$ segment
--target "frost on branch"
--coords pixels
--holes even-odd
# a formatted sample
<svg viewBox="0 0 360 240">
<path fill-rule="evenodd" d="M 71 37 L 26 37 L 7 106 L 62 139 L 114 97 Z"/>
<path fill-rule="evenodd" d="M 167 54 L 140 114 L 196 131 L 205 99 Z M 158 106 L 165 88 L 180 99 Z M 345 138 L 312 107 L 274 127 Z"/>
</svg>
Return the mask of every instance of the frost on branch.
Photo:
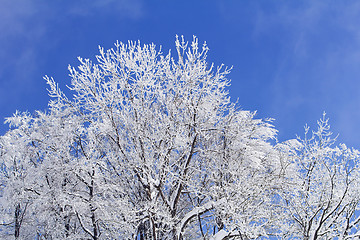
<svg viewBox="0 0 360 240">
<path fill-rule="evenodd" d="M 142 45 L 138 42 L 116 43 L 113 49 L 105 50 L 101 48 L 95 62 L 79 57 L 80 66 L 76 67 L 69 66 L 72 97 L 67 97 L 52 78 L 46 77 L 50 97 L 49 108 L 46 112 L 18 113 L 7 120 L 11 128 L 0 140 L 0 239 L 11 239 L 161 239 L 246 239 L 303 236 L 303 225 L 310 226 L 312 236 L 341 236 L 346 239 L 356 234 L 358 209 L 356 181 L 358 153 L 341 145 L 333 148 L 326 121 L 322 120 L 314 138 L 281 143 L 274 147 L 272 143 L 276 136 L 276 131 L 269 120 L 254 119 L 255 113 L 239 109 L 236 103 L 231 102 L 227 91 L 229 68 L 208 64 L 206 60 L 209 49 L 205 43 L 200 47 L 196 37 L 189 45 L 182 37 L 177 37 L 175 43 L 177 57 L 162 53 L 154 44 Z M 318 195 L 311 194 L 313 190 L 320 191 Z M 350 219 L 348 227 L 343 223 Z M 310 206 L 305 211 L 301 206 Z"/>
<path fill-rule="evenodd" d="M 264 227 L 273 220 L 266 217 L 267 208 L 275 178 L 274 171 L 276 163 L 274 151 L 268 139 L 274 138 L 276 132 L 268 122 L 254 119 L 252 113 L 240 110 L 231 102 L 226 89 L 230 83 L 226 77 L 230 69 L 207 64 L 206 59 L 209 50 L 205 42 L 200 48 L 196 37 L 189 45 L 182 36 L 175 41 L 177 56 L 174 60 L 170 53 L 164 55 L 154 44 L 142 45 L 138 42 L 116 43 L 114 49 L 105 50 L 101 47 L 96 63 L 79 57 L 80 66 L 69 67 L 73 97 L 68 99 L 52 78 L 46 77 L 51 98 L 48 113 L 39 112 L 33 116 L 18 114 L 8 120 L 13 129 L 1 138 L 3 188 L 2 201 L 7 195 L 15 205 L 2 205 L 11 220 L 18 208 L 23 217 L 16 216 L 18 223 L 3 220 L 7 236 L 15 235 L 24 236 L 35 234 L 48 238 L 135 239 L 192 239 L 201 237 L 208 238 L 225 228 L 231 231 L 239 231 L 245 236 L 257 236 L 265 232 Z"/>
<path fill-rule="evenodd" d="M 342 144 L 335 146 L 336 137 L 333 139 L 328 120 L 324 112 L 323 118 L 318 121 L 318 127 L 317 131 L 309 132 L 309 127 L 305 126 L 305 137 L 283 143 L 282 150 L 286 149 L 289 157 L 287 166 L 285 172 L 286 179 L 285 183 L 289 187 L 283 189 L 281 195 L 283 199 L 284 210 L 292 223 L 287 231 L 290 236 L 305 239 L 352 239 L 358 235 L 359 220 L 359 153 L 357 150 L 351 149 Z"/>
</svg>

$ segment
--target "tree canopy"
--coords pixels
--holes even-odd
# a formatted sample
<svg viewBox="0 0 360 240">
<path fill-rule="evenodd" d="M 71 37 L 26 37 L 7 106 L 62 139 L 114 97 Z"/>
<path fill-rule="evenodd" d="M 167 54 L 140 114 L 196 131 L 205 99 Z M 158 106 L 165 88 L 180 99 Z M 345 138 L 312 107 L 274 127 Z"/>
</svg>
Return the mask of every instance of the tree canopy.
<svg viewBox="0 0 360 240">
<path fill-rule="evenodd" d="M 106 51 L 101 47 L 95 63 L 87 59 L 79 58 L 80 65 L 76 68 L 69 67 L 73 97 L 66 96 L 53 79 L 46 76 L 51 98 L 47 112 L 38 111 L 32 114 L 17 112 L 6 121 L 11 128 L 0 140 L 0 235 L 2 239 L 126 239 L 148 240 L 163 239 L 275 239 L 351 239 L 359 235 L 359 151 L 335 144 L 336 138 L 332 138 L 326 115 L 318 123 L 318 130 L 311 133 L 305 127 L 305 137 L 277 143 L 276 130 L 269 119 L 255 119 L 255 113 L 240 109 L 237 102 L 231 102 L 227 89 L 231 82 L 226 78 L 231 69 L 222 66 L 216 67 L 206 61 L 208 50 L 206 43 L 200 46 L 195 36 L 190 44 L 182 38 L 176 38 L 176 57 L 164 53 L 153 44 L 143 45 L 138 42 L 116 43 L 114 48 Z"/>
</svg>

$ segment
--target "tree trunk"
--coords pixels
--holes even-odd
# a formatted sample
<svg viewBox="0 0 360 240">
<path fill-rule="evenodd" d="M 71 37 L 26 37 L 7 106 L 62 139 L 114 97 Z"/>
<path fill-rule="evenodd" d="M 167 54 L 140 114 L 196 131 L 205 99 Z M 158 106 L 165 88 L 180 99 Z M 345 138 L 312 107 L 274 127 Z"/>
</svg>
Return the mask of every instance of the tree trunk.
<svg viewBox="0 0 360 240">
<path fill-rule="evenodd" d="M 93 190 L 94 192 L 94 181 L 93 179 L 95 174 L 95 170 L 93 168 L 91 175 L 91 182 L 89 187 L 90 203 L 91 219 L 93 231 L 93 240 L 98 240 L 99 236 L 98 226 L 97 225 L 95 213 L 96 208 L 93 206 L 92 202 L 94 195 Z"/>
<path fill-rule="evenodd" d="M 14 233 L 15 239 L 19 239 L 20 232 L 21 220 L 21 207 L 19 202 L 16 206 L 15 211 L 15 226 Z"/>
</svg>

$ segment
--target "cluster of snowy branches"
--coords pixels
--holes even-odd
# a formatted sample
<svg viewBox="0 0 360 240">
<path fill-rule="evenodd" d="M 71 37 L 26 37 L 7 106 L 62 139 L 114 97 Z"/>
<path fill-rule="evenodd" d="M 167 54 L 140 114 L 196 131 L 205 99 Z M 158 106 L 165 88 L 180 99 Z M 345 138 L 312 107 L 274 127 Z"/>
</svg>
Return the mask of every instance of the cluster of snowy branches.
<svg viewBox="0 0 360 240">
<path fill-rule="evenodd" d="M 164 54 L 153 45 L 141 45 L 137 42 L 116 43 L 115 48 L 105 51 L 101 47 L 96 64 L 87 59 L 79 59 L 81 65 L 77 68 L 70 67 L 72 98 L 67 97 L 52 78 L 45 77 L 49 86 L 50 103 L 48 111 L 31 114 L 18 112 L 6 120 L 11 129 L 0 139 L 0 239 L 128 239 L 148 240 L 163 239 L 210 239 L 214 240 L 237 239 L 352 239 L 360 235 L 359 226 L 360 219 L 359 152 L 348 148 L 343 144 L 336 145 L 325 116 L 318 122 L 318 129 L 312 132 L 305 128 L 305 137 L 276 144 L 276 130 L 271 124 L 271 119 L 256 119 L 253 112 L 241 110 L 236 103 L 231 102 L 227 90 L 230 82 L 226 77 L 230 69 L 209 65 L 206 61 L 208 49 L 206 44 L 200 47 L 195 37 L 190 46 L 182 39 L 176 39 L 177 58 Z"/>
</svg>

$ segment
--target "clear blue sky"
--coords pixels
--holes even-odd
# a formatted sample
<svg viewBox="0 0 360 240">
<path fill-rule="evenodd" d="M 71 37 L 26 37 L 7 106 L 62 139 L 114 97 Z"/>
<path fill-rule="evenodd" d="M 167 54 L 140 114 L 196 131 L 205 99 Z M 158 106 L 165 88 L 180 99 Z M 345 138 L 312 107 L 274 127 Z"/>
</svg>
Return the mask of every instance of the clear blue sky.
<svg viewBox="0 0 360 240">
<path fill-rule="evenodd" d="M 210 48 L 209 61 L 234 67 L 229 77 L 233 82 L 229 90 L 233 100 L 239 99 L 240 106 L 246 110 L 258 110 L 258 117 L 270 117 L 275 119 L 274 124 L 279 131 L 279 139 L 284 140 L 303 133 L 303 125 L 308 122 L 312 127 L 323 111 L 327 112 L 333 132 L 340 134 L 339 141 L 360 149 L 360 1 L 333 1 L 229 0 L 183 0 L 179 1 L 149 0 L 0 0 L 0 119 L 10 116 L 17 110 L 30 112 L 46 109 L 49 100 L 43 75 L 53 76 L 63 89 L 70 81 L 67 69 L 68 64 L 77 66 L 77 56 L 94 59 L 100 45 L 106 48 L 112 47 L 115 41 L 139 40 L 143 43 L 153 43 L 163 46 L 163 52 L 174 48 L 175 34 L 183 35 L 189 40 L 196 34 L 200 42 L 207 41 Z M 6 125 L 0 124 L 0 135 L 4 134 L 7 129 Z"/>
</svg>

